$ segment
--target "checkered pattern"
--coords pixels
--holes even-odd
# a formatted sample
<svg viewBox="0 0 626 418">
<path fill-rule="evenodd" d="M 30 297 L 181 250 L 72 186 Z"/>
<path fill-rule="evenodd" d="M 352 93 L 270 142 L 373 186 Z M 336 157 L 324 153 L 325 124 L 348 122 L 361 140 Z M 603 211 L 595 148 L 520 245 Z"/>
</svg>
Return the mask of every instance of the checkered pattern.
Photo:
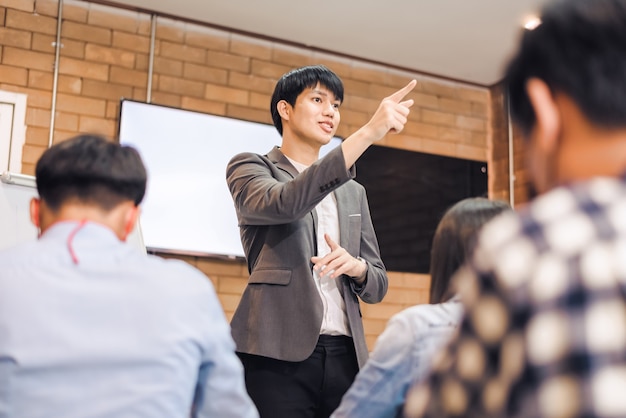
<svg viewBox="0 0 626 418">
<path fill-rule="evenodd" d="M 405 414 L 412 417 L 626 417 L 626 176 L 620 179 L 600 178 L 591 181 L 557 189 L 537 199 L 518 214 L 506 214 L 487 225 L 481 235 L 471 265 L 459 272 L 457 279 L 467 313 L 455 342 L 438 359 L 434 374 L 424 385 L 413 388 L 408 397 Z"/>
</svg>

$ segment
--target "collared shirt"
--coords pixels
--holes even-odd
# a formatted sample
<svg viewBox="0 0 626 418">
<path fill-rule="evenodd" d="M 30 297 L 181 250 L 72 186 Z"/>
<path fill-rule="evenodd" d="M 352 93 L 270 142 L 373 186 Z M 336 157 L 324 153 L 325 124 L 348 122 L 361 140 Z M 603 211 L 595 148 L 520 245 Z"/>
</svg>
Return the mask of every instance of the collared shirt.
<svg viewBox="0 0 626 418">
<path fill-rule="evenodd" d="M 37 240 L 0 252 L 0 417 L 118 418 L 123 417 L 179 418 L 192 417 L 258 417 L 257 413 L 245 390 L 242 366 L 235 354 L 229 327 L 210 281 L 199 271 L 183 262 L 141 254 L 135 247 L 122 243 L 109 228 L 93 223 L 60 222 L 52 226 Z"/>
<path fill-rule="evenodd" d="M 332 279 L 328 275 L 321 277 L 318 271 L 313 271 L 313 276 L 323 304 L 324 313 L 320 330 L 320 334 L 333 335 L 344 335 L 351 336 L 345 311 L 345 303 L 337 285 L 336 279 Z M 339 243 L 340 241 L 338 212 L 334 193 L 330 193 L 315 207 L 317 218 L 317 229 L 316 233 L 317 243 L 317 256 L 322 257 L 331 251 L 323 235 L 328 234 L 334 242 Z M 307 166 L 291 159 L 287 157 L 294 167 L 301 173 Z"/>
<path fill-rule="evenodd" d="M 476 252 L 463 280 L 462 296 L 467 311 L 459 337 L 446 353 L 428 382 L 412 391 L 407 403 L 406 416 L 462 417 L 626 417 L 626 177 L 620 178 L 598 178 L 558 188 L 538 198 L 518 214 L 506 214 L 486 225 L 480 236 Z"/>
<path fill-rule="evenodd" d="M 363 418 L 391 418 L 400 417 L 407 392 L 411 385 L 427 376 L 434 355 L 445 346 L 459 323 L 462 315 L 462 307 L 457 298 L 445 303 L 432 305 L 417 305 L 404 310 L 391 318 L 382 334 L 378 337 L 374 349 L 365 365 L 360 371 L 351 387 L 343 397 L 340 405 L 330 418 L 358 417 Z"/>
</svg>

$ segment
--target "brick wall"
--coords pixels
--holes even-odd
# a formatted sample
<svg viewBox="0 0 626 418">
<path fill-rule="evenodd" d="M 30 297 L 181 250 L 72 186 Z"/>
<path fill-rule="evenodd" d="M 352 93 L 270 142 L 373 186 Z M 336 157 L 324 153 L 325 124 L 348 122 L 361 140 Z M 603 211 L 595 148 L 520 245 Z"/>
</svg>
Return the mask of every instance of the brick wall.
<svg viewBox="0 0 626 418">
<path fill-rule="evenodd" d="M 403 134 L 385 137 L 381 145 L 436 154 L 491 162 L 494 145 L 502 142 L 501 132 L 494 128 L 494 112 L 489 89 L 398 70 L 270 41 L 257 39 L 196 24 L 158 17 L 156 23 L 151 99 L 152 103 L 271 124 L 268 103 L 276 80 L 285 72 L 295 67 L 316 63 L 326 64 L 344 80 L 346 92 L 338 135 L 347 136 L 367 121 L 383 98 L 416 77 L 419 85 L 410 96 L 416 102 Z M 120 98 L 127 98 L 144 101 L 148 98 L 151 18 L 146 14 L 83 1 L 65 0 L 63 11 L 57 100 L 53 137 L 55 143 L 81 132 L 92 132 L 114 137 L 117 131 Z M 32 175 L 35 163 L 47 146 L 50 129 L 58 3 L 52 0 L 0 0 L 0 89 L 28 94 L 26 143 L 23 149 L 23 172 Z M 428 301 L 429 276 L 390 272 L 390 290 L 384 301 L 376 305 L 363 305 L 363 312 L 368 342 L 371 346 L 391 315 L 406 307 Z M 247 280 L 247 272 L 244 263 L 179 256 L 208 274 L 215 285 L 227 316 L 232 315 Z M 490 173 L 490 194 L 501 196 L 500 173 L 492 169 Z"/>
</svg>

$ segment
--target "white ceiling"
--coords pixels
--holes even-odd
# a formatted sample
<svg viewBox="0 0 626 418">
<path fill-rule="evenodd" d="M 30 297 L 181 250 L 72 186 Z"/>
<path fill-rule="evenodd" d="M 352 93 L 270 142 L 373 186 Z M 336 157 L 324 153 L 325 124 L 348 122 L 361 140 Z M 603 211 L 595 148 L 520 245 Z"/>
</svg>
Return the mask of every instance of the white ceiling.
<svg viewBox="0 0 626 418">
<path fill-rule="evenodd" d="M 535 12 L 545 0 L 317 0 L 310 3 L 300 0 L 115 0 L 119 3 L 145 10 L 193 20 L 279 40 L 407 69 L 488 86 L 500 82 L 504 65 L 513 51 L 524 20 Z"/>
</svg>

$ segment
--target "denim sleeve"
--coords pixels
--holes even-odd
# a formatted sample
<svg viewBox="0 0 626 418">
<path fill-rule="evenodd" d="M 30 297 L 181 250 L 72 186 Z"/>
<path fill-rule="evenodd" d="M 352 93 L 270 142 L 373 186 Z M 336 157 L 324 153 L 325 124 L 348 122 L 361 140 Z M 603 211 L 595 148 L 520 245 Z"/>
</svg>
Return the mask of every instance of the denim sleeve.
<svg viewBox="0 0 626 418">
<path fill-rule="evenodd" d="M 192 418 L 207 418 L 211 417 L 230 418 L 258 418 L 258 413 L 245 388 L 243 367 L 235 352 L 235 345 L 231 336 L 230 327 L 224 315 L 219 301 L 212 291 L 206 307 L 207 321 L 201 323 L 206 329 L 205 333 L 209 337 L 203 349 L 203 360 L 198 375 L 192 411 Z"/>
<path fill-rule="evenodd" d="M 371 417 L 383 418 L 400 416 L 406 393 L 419 365 L 415 362 L 419 351 L 415 345 L 416 337 L 410 320 L 401 314 L 392 318 L 384 331 L 379 337 L 370 358 L 358 374 L 352 386 L 344 396 L 338 409 L 332 414 L 331 418 L 354 417 L 364 418 Z"/>
</svg>

